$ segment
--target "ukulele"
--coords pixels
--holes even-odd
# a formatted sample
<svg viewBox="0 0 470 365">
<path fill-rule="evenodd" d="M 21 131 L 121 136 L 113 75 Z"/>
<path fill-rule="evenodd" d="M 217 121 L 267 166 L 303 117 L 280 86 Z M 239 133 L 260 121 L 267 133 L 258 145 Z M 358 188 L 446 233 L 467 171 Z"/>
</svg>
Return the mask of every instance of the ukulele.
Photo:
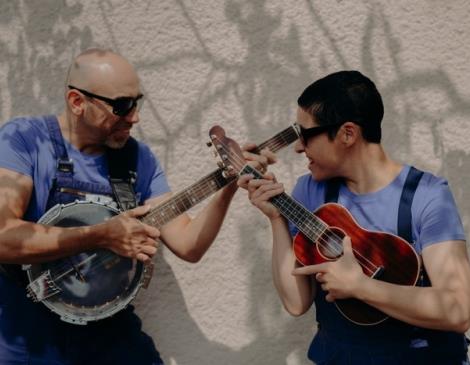
<svg viewBox="0 0 470 365">
<path fill-rule="evenodd" d="M 328 203 L 321 206 L 312 213 L 286 193 L 282 193 L 270 199 L 271 203 L 278 208 L 282 216 L 291 222 L 300 230 L 293 240 L 293 250 L 297 260 L 301 264 L 307 266 L 336 260 L 343 255 L 342 241 L 345 236 L 350 236 L 353 252 L 364 273 L 372 278 L 399 285 L 414 286 L 418 280 L 420 271 L 420 259 L 411 245 L 405 240 L 395 235 L 384 232 L 370 231 L 360 227 L 349 212 L 342 206 L 336 203 Z M 225 136 L 224 130 L 219 126 L 215 126 L 209 131 L 212 142 L 219 154 L 222 163 L 230 173 L 240 175 L 251 174 L 257 179 L 262 179 L 262 174 L 254 168 L 246 164 L 240 148 L 236 142 Z M 353 298 L 339 299 L 333 302 L 342 315 L 350 321 L 359 325 L 374 325 L 382 322 L 388 318 L 385 313 L 363 302 Z"/>
</svg>

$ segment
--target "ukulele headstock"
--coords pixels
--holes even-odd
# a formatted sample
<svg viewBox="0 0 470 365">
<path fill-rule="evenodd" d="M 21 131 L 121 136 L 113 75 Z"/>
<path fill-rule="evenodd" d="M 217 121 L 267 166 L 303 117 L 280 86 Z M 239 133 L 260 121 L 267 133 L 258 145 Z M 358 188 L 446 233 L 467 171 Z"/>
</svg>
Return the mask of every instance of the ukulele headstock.
<svg viewBox="0 0 470 365">
<path fill-rule="evenodd" d="M 237 142 L 227 137 L 223 128 L 215 124 L 209 131 L 209 135 L 211 142 L 208 143 L 209 146 L 214 148 L 214 154 L 218 159 L 218 165 L 223 171 L 224 177 L 229 177 L 238 175 L 242 170 L 245 165 L 245 159 L 241 149 Z"/>
</svg>

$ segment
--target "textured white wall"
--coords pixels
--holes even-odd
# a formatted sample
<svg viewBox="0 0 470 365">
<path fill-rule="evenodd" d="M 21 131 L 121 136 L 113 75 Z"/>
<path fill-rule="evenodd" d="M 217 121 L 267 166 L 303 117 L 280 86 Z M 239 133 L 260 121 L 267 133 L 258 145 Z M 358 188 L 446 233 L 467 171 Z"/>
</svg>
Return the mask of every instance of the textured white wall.
<svg viewBox="0 0 470 365">
<path fill-rule="evenodd" d="M 468 234 L 470 229 L 470 193 L 466 186 L 470 176 L 469 144 L 470 85 L 470 2 L 462 0 L 333 1 L 259 0 L 191 1 L 185 0 L 134 1 L 114 0 L 91 1 L 52 0 L 1 0 L 0 5 L 0 120 L 5 121 L 15 115 L 55 113 L 61 110 L 64 74 L 71 58 L 81 50 L 94 46 L 110 47 L 129 58 L 139 70 L 147 100 L 135 135 L 150 144 L 164 164 L 172 188 L 179 191 L 217 167 L 205 144 L 210 126 L 220 124 L 236 140 L 260 142 L 294 121 L 297 95 L 313 80 L 338 69 L 358 69 L 375 80 L 385 100 L 384 144 L 393 157 L 447 177 L 453 190 Z M 146 329 L 153 337 L 168 364 L 307 364 L 305 353 L 315 326 L 313 311 L 298 319 L 288 316 L 282 308 L 273 288 L 270 273 L 270 234 L 267 222 L 247 201 L 244 192 L 239 192 L 215 244 L 202 261 L 195 265 L 180 262 L 164 248 L 156 261 L 158 266 L 150 288 L 140 296 L 136 303 Z M 289 189 L 293 186 L 296 177 L 305 171 L 305 159 L 287 150 L 280 153 L 280 162 L 272 169 Z"/>
</svg>

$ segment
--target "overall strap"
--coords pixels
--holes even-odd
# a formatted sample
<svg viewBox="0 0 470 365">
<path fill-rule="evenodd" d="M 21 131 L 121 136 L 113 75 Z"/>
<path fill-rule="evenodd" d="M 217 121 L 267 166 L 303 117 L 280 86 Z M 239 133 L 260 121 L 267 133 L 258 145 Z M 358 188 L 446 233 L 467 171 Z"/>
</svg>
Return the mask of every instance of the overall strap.
<svg viewBox="0 0 470 365">
<path fill-rule="evenodd" d="M 423 172 L 411 166 L 406 179 L 402 192 L 399 205 L 398 214 L 397 232 L 399 236 L 406 240 L 408 242 L 412 243 L 412 225 L 411 206 L 417 187 L 422 176 Z M 325 199 L 325 203 L 334 202 L 338 201 L 341 180 L 336 178 L 326 181 Z"/>
<path fill-rule="evenodd" d="M 137 202 L 133 186 L 137 178 L 138 148 L 138 143 L 134 138 L 130 137 L 123 148 L 117 149 L 107 148 L 106 155 L 107 153 L 109 176 L 109 180 L 118 205 L 121 210 L 126 210 L 131 209 L 137 206 Z"/>
<path fill-rule="evenodd" d="M 341 179 L 339 178 L 334 178 L 332 179 L 331 179 L 326 182 L 325 197 L 325 203 L 337 203 L 338 201 L 340 185 L 341 185 Z"/>
<path fill-rule="evenodd" d="M 398 235 L 413 245 L 412 232 L 412 220 L 411 207 L 414 196 L 418 185 L 420 180 L 423 175 L 423 171 L 421 171 L 411 166 L 406 179 L 402 192 L 399 205 L 398 214 L 397 231 Z"/>
<path fill-rule="evenodd" d="M 56 116 L 52 115 L 44 116 L 46 125 L 48 129 L 57 162 L 57 167 L 56 176 L 53 181 L 51 191 L 53 191 L 58 176 L 62 175 L 62 177 L 72 182 L 73 174 L 73 166 L 72 162 L 68 157 L 60 128 Z M 0 274 L 4 275 L 22 287 L 26 287 L 28 281 L 25 274 L 20 265 L 14 264 L 0 264 Z"/>
<path fill-rule="evenodd" d="M 403 188 L 399 206 L 397 228 L 399 236 L 406 240 L 412 245 L 414 244 L 412 237 L 412 222 L 411 205 L 419 182 L 423 175 L 423 172 L 411 166 Z M 427 346 L 434 348 L 446 348 L 449 354 L 455 354 L 460 351 L 467 353 L 467 341 L 465 336 L 459 333 L 444 331 L 437 331 L 413 326 L 410 334 L 412 340 L 417 339 L 421 341 L 425 341 Z M 422 265 L 419 279 L 416 285 L 422 287 L 431 285 L 429 278 L 424 267 Z"/>
<path fill-rule="evenodd" d="M 411 166 L 404 185 L 401 196 L 398 210 L 397 233 L 399 236 L 414 246 L 412 234 L 412 216 L 411 207 L 416 190 L 420 180 L 423 175 L 423 172 Z M 430 282 L 427 273 L 422 265 L 420 272 L 420 277 L 416 286 L 429 286 Z"/>
<path fill-rule="evenodd" d="M 62 175 L 71 179 L 73 174 L 73 164 L 71 159 L 69 159 L 59 124 L 55 116 L 51 115 L 45 117 L 45 121 L 49 132 L 52 144 L 54 149 L 57 162 L 57 174 Z"/>
</svg>

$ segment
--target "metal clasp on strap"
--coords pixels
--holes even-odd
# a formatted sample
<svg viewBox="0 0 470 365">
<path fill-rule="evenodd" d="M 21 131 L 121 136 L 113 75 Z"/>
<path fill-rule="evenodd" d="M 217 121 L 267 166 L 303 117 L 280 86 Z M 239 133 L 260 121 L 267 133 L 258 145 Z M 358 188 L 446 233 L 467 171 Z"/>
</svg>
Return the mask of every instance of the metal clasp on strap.
<svg viewBox="0 0 470 365">
<path fill-rule="evenodd" d="M 129 170 L 129 180 L 130 184 L 134 185 L 137 180 L 137 172 L 135 171 Z"/>
<path fill-rule="evenodd" d="M 58 159 L 57 164 L 57 170 L 61 172 L 68 173 L 73 173 L 73 161 L 70 159 Z"/>
</svg>

